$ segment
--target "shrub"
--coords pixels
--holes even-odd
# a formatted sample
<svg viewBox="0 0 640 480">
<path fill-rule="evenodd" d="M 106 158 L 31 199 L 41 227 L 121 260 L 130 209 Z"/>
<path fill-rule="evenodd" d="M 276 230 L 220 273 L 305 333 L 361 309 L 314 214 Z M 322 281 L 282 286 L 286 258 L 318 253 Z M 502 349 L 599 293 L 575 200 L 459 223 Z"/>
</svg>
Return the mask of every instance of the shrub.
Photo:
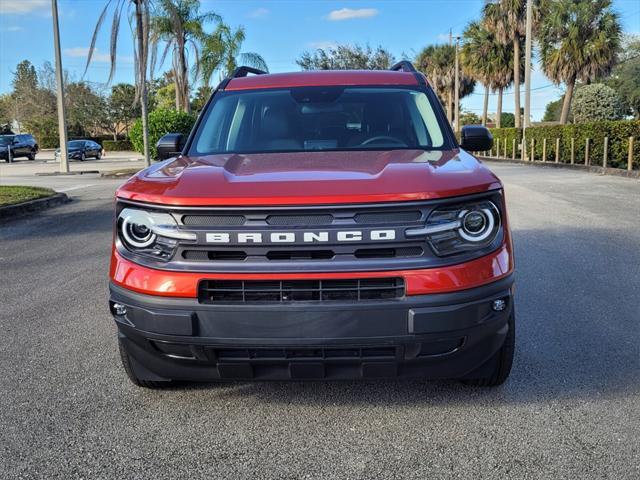
<svg viewBox="0 0 640 480">
<path fill-rule="evenodd" d="M 590 152 L 589 156 L 591 165 L 602 165 L 604 137 L 609 137 L 608 158 L 608 166 L 619 168 L 627 168 L 628 148 L 628 140 L 630 136 L 634 136 L 636 140 L 634 151 L 634 169 L 640 165 L 640 149 L 638 145 L 640 137 L 640 121 L 605 121 L 582 124 L 558 125 L 534 127 L 526 129 L 527 152 L 529 151 L 532 138 L 535 143 L 535 160 L 542 160 L 543 140 L 547 138 L 546 161 L 555 161 L 555 148 L 556 138 L 560 138 L 560 163 L 570 163 L 571 157 L 571 139 L 574 138 L 575 158 L 575 163 L 584 165 L 586 140 L 590 138 Z M 491 129 L 494 139 L 500 139 L 501 146 L 507 139 L 507 157 L 511 156 L 512 137 L 521 140 L 521 131 L 514 129 Z M 503 146 L 499 148 L 503 152 Z M 517 153 L 516 158 L 520 158 Z"/>
<path fill-rule="evenodd" d="M 581 123 L 594 122 L 606 120 L 619 120 L 623 118 L 625 109 L 621 100 L 615 90 L 603 84 L 592 84 L 582 86 L 578 88 L 572 98 L 571 107 L 575 123 Z"/>
<path fill-rule="evenodd" d="M 195 123 L 196 117 L 190 114 L 173 110 L 158 109 L 149 114 L 149 139 L 150 151 L 152 158 L 157 159 L 157 154 L 155 146 L 160 138 L 167 133 L 179 133 L 188 134 Z M 141 119 L 137 119 L 130 130 L 129 137 L 134 149 L 140 153 L 144 153 L 142 131 L 142 124 Z"/>
<path fill-rule="evenodd" d="M 132 143 L 128 140 L 116 140 L 118 141 L 110 140 L 105 140 L 101 143 L 105 151 L 129 151 L 133 149 Z"/>
</svg>

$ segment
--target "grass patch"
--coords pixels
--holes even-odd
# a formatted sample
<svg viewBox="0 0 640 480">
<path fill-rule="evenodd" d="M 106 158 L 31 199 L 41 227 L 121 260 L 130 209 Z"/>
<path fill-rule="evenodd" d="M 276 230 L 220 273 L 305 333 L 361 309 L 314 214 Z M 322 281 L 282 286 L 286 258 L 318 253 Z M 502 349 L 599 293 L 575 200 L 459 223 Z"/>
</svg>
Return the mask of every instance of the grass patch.
<svg viewBox="0 0 640 480">
<path fill-rule="evenodd" d="M 101 176 L 105 178 L 110 178 L 131 177 L 143 169 L 140 168 L 126 168 L 122 169 L 105 171 L 101 172 Z"/>
<path fill-rule="evenodd" d="M 53 190 L 48 188 L 24 186 L 0 186 L 0 207 L 16 204 L 40 198 L 48 197 L 57 193 Z"/>
</svg>

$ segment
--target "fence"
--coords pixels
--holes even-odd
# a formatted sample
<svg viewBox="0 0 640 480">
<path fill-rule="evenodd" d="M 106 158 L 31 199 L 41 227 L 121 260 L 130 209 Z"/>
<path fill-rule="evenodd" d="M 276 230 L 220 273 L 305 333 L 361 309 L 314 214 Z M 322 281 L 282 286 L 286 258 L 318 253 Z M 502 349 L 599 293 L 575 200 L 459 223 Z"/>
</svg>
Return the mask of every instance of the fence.
<svg viewBox="0 0 640 480">
<path fill-rule="evenodd" d="M 532 138 L 530 142 L 518 143 L 515 138 L 511 138 L 511 145 L 507 144 L 509 139 L 494 138 L 494 146 L 491 151 L 483 153 L 487 156 L 497 158 L 547 163 L 546 162 L 577 164 L 588 166 L 601 166 L 605 168 L 625 168 L 629 171 L 634 170 L 634 163 L 639 163 L 634 159 L 636 155 L 636 139 L 632 136 L 627 139 L 627 151 L 624 159 L 616 158 L 616 166 L 612 165 L 609 155 L 609 137 L 604 136 L 598 156 L 593 153 L 593 144 L 590 138 L 586 138 L 580 155 L 576 158 L 576 142 L 574 137 L 570 137 L 569 158 L 563 157 L 562 152 L 561 138 L 549 139 L 543 136 L 541 146 L 536 143 L 536 139 Z M 553 147 L 548 148 L 549 140 L 554 140 Z M 626 167 L 619 166 L 626 162 Z"/>
<path fill-rule="evenodd" d="M 562 163 L 620 169 L 631 171 L 640 169 L 640 149 L 637 144 L 640 137 L 640 121 L 606 121 L 597 123 L 559 126 L 559 125 L 527 128 L 523 136 L 522 130 L 513 128 L 499 129 L 492 129 L 494 140 L 494 146 L 491 152 L 485 152 L 490 156 L 506 159 L 537 162 Z"/>
</svg>

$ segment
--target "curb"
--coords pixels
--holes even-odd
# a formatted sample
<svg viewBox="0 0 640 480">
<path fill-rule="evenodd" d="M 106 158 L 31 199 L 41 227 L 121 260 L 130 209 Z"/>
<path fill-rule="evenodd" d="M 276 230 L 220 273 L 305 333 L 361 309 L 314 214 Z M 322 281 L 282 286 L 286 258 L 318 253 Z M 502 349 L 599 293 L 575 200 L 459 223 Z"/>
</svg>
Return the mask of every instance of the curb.
<svg viewBox="0 0 640 480">
<path fill-rule="evenodd" d="M 62 176 L 75 175 L 92 174 L 96 174 L 101 173 L 97 170 L 84 170 L 82 171 L 59 172 L 39 172 L 34 174 L 37 176 Z"/>
<path fill-rule="evenodd" d="M 17 204 L 0 207 L 0 220 L 5 220 L 11 218 L 46 209 L 54 207 L 72 201 L 65 193 L 57 193 L 51 196 L 28 201 Z"/>
<path fill-rule="evenodd" d="M 614 168 L 607 168 L 591 165 L 587 166 L 585 165 L 549 162 L 533 161 L 526 161 L 509 159 L 505 159 L 493 157 L 478 156 L 478 158 L 484 161 L 500 163 L 506 163 L 546 168 L 555 168 L 575 170 L 592 173 L 636 179 L 640 179 L 640 170 L 632 170 L 632 171 Z"/>
<path fill-rule="evenodd" d="M 108 171 L 102 172 L 100 174 L 101 178 L 110 179 L 122 179 L 129 178 L 135 175 L 140 171 L 138 170 L 139 171 L 131 172 L 117 172 L 113 173 Z"/>
</svg>

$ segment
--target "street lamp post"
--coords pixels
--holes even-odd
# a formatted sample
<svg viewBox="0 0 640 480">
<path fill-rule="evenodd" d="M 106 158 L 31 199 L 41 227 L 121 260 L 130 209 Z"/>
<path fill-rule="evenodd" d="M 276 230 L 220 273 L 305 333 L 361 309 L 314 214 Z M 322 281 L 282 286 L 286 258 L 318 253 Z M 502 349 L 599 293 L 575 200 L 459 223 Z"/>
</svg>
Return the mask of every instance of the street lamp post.
<svg viewBox="0 0 640 480">
<path fill-rule="evenodd" d="M 530 103 L 531 81 L 531 69 L 532 47 L 532 0 L 527 0 L 526 13 L 526 28 L 525 51 L 525 95 L 524 118 L 524 128 L 530 127 Z"/>
<path fill-rule="evenodd" d="M 63 73 L 62 68 L 58 14 L 57 0 L 52 0 L 52 12 L 53 22 L 54 42 L 56 69 L 57 93 L 57 103 L 58 123 L 60 146 L 60 170 L 64 173 L 68 173 L 69 169 L 67 145 L 67 136 L 64 97 Z"/>
</svg>

